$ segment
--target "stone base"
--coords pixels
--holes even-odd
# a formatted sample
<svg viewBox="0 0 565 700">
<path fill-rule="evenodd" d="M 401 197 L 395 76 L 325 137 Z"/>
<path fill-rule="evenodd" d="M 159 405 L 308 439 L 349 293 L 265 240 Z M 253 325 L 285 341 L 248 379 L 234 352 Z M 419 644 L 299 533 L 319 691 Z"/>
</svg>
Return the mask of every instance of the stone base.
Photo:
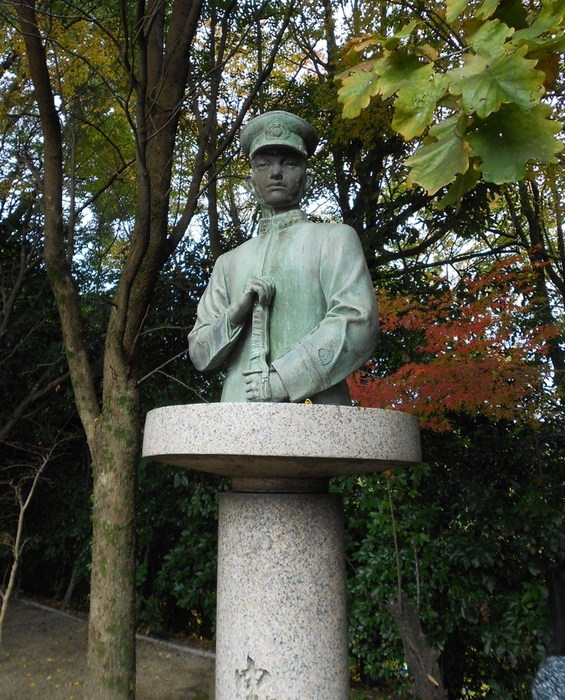
<svg viewBox="0 0 565 700">
<path fill-rule="evenodd" d="M 157 409 L 148 413 L 144 435 L 143 454 L 144 458 L 231 477 L 234 492 L 220 494 L 217 621 L 216 700 L 349 700 L 349 683 L 343 517 L 340 497 L 327 493 L 328 478 L 341 475 L 365 474 L 419 463 L 421 458 L 418 424 L 414 417 L 395 411 L 337 406 L 294 404 L 222 403 L 172 406 Z"/>
<path fill-rule="evenodd" d="M 148 459 L 182 467 L 238 478 L 326 478 L 343 475 L 364 474 L 416 464 L 421 461 L 420 438 L 417 419 L 413 416 L 390 410 L 323 405 L 253 403 L 212 403 L 171 406 L 156 409 L 148 413 L 144 430 L 143 456 Z"/>
<path fill-rule="evenodd" d="M 334 494 L 224 493 L 220 495 L 217 621 L 216 700 L 349 700 L 349 684 L 344 537 L 341 498 Z"/>
</svg>

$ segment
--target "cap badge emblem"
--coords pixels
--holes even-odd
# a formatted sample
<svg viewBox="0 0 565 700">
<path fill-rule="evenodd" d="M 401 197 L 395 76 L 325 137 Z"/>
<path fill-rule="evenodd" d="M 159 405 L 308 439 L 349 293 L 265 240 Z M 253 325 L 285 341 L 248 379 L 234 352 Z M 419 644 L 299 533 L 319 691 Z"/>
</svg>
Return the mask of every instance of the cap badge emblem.
<svg viewBox="0 0 565 700">
<path fill-rule="evenodd" d="M 290 136 L 290 132 L 288 128 L 280 121 L 276 120 L 266 128 L 265 133 L 268 137 L 275 138 L 287 138 Z"/>
</svg>

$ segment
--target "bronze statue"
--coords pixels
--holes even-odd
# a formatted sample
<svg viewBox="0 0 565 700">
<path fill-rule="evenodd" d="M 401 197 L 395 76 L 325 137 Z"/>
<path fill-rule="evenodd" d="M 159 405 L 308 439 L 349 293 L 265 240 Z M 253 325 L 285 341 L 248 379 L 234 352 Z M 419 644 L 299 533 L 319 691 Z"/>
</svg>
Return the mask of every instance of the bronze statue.
<svg viewBox="0 0 565 700">
<path fill-rule="evenodd" d="M 375 348 L 378 335 L 378 315 L 375 293 L 358 236 L 351 227 L 341 224 L 313 224 L 299 206 L 311 179 L 306 160 L 314 153 L 318 139 L 312 127 L 298 116 L 282 111 L 264 113 L 250 121 L 241 133 L 241 146 L 251 162 L 251 172 L 245 183 L 259 202 L 263 211 L 258 235 L 218 259 L 198 308 L 196 325 L 189 335 L 190 356 L 197 370 L 217 368 L 227 361 L 227 372 L 221 401 L 301 402 L 309 398 L 313 403 L 351 405 L 345 378 L 370 357 Z"/>
</svg>

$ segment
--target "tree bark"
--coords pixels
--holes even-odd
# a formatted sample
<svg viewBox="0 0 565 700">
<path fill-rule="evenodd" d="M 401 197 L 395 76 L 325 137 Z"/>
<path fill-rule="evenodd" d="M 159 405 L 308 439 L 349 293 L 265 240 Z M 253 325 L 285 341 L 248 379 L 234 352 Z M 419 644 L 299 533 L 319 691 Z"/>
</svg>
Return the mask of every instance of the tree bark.
<svg viewBox="0 0 565 700">
<path fill-rule="evenodd" d="M 92 450 L 94 484 L 93 495 L 93 533 L 91 586 L 88 647 L 88 673 L 85 688 L 85 698 L 110 700 L 135 697 L 135 500 L 137 473 L 140 451 L 140 426 L 138 393 L 125 364 L 116 358 L 109 370 L 113 377 L 110 395 L 105 396 L 104 407 L 96 428 L 96 447 Z"/>
<path fill-rule="evenodd" d="M 93 558 L 89 628 L 88 673 L 84 696 L 96 700 L 129 700 L 135 698 L 135 508 L 135 482 L 140 443 L 138 396 L 119 334 L 109 332 L 106 346 L 104 395 L 102 412 L 96 394 L 91 366 L 82 337 L 82 321 L 78 291 L 73 280 L 65 249 L 62 199 L 63 185 L 62 135 L 49 75 L 45 50 L 37 23 L 34 0 L 22 0 L 17 9 L 39 110 L 44 141 L 44 166 L 45 264 L 61 320 L 67 359 L 77 407 L 86 435 L 93 462 L 94 488 L 93 523 Z M 128 313 L 124 303 L 118 311 L 121 318 Z"/>
<path fill-rule="evenodd" d="M 422 630 L 418 614 L 407 595 L 402 590 L 400 596 L 387 603 L 386 608 L 393 617 L 398 626 L 402 638 L 407 666 L 414 679 L 414 690 L 416 697 L 422 700 L 444 700 L 447 696 L 443 686 L 438 660 L 440 654 L 438 650 L 429 646 Z"/>
</svg>

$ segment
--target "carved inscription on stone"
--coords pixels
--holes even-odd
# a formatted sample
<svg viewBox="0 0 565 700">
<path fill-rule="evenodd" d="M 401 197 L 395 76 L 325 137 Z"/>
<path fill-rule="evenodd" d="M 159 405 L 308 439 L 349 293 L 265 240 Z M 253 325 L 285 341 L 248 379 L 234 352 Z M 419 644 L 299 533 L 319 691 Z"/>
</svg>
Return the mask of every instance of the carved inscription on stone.
<svg viewBox="0 0 565 700">
<path fill-rule="evenodd" d="M 276 690 L 274 680 L 269 672 L 264 669 L 257 668 L 253 659 L 247 656 L 247 667 L 240 671 L 236 669 L 236 700 L 279 700 Z"/>
</svg>

